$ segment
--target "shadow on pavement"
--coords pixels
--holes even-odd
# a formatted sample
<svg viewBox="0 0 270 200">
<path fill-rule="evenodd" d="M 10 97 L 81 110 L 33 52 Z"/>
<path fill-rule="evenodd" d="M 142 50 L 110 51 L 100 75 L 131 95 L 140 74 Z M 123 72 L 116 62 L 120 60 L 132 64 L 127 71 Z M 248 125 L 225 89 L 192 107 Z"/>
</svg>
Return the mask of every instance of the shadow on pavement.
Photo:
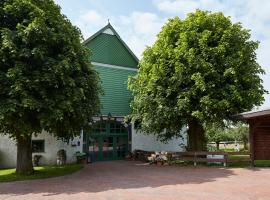
<svg viewBox="0 0 270 200">
<path fill-rule="evenodd" d="M 147 165 L 133 161 L 107 161 L 99 162 L 87 165 L 84 169 L 74 174 L 62 177 L 38 180 L 4 183 L 0 183 L 0 198 L 2 194 L 14 195 L 37 194 L 42 193 L 42 196 L 50 196 L 60 194 L 92 193 L 94 193 L 118 189 L 131 189 L 149 187 L 154 188 L 168 185 L 191 184 L 200 184 L 208 182 L 213 182 L 220 178 L 226 178 L 234 175 L 233 170 L 228 168 L 208 167 L 188 167 L 166 166 L 159 167 L 152 165 Z"/>
</svg>

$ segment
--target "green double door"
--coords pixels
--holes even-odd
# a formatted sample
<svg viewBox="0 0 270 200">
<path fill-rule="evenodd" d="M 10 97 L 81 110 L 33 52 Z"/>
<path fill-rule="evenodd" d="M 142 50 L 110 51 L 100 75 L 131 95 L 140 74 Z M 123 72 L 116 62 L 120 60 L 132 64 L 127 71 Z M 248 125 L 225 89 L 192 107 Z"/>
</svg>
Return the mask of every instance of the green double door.
<svg viewBox="0 0 270 200">
<path fill-rule="evenodd" d="M 93 129 L 89 135 L 88 133 L 87 144 L 87 150 L 89 154 L 89 157 L 92 162 L 98 161 L 115 160 L 123 159 L 126 155 L 128 151 L 128 132 L 126 128 L 119 122 L 113 121 L 100 121 L 95 124 Z"/>
</svg>

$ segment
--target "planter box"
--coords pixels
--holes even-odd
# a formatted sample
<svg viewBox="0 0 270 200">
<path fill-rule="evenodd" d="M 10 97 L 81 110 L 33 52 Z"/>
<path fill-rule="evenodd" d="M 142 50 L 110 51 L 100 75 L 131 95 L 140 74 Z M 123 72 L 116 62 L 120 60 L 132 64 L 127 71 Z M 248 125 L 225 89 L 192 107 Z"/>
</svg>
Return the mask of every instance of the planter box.
<svg viewBox="0 0 270 200">
<path fill-rule="evenodd" d="M 162 166 L 163 165 L 163 161 L 157 161 L 156 164 L 158 166 Z"/>
</svg>

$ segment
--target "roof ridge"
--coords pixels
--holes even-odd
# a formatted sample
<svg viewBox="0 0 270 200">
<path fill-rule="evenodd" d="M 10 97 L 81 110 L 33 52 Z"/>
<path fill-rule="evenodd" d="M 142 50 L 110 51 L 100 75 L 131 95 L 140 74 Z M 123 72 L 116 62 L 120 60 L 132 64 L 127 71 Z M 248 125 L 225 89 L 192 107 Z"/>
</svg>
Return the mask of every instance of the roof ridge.
<svg viewBox="0 0 270 200">
<path fill-rule="evenodd" d="M 139 59 L 137 57 L 124 41 L 122 39 L 120 36 L 113 27 L 110 23 L 109 21 L 108 24 L 102 28 L 94 34 L 88 38 L 82 43 L 85 44 L 86 44 L 95 38 L 102 33 L 107 29 L 110 28 L 112 30 L 115 35 L 128 51 L 134 59 L 138 62 L 139 62 Z"/>
</svg>

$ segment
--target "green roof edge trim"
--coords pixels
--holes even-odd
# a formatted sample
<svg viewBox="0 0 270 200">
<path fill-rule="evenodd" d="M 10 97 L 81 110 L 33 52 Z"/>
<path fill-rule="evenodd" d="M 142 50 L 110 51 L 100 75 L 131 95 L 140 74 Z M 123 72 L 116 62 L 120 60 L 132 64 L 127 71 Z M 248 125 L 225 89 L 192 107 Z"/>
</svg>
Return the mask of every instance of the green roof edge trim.
<svg viewBox="0 0 270 200">
<path fill-rule="evenodd" d="M 95 38 L 100 34 L 104 32 L 106 29 L 110 28 L 119 40 L 124 46 L 136 61 L 139 62 L 139 59 L 137 57 L 128 46 L 121 38 L 117 32 L 115 30 L 109 22 L 107 25 L 91 36 L 83 42 L 83 44 L 87 44 L 88 43 Z"/>
</svg>

